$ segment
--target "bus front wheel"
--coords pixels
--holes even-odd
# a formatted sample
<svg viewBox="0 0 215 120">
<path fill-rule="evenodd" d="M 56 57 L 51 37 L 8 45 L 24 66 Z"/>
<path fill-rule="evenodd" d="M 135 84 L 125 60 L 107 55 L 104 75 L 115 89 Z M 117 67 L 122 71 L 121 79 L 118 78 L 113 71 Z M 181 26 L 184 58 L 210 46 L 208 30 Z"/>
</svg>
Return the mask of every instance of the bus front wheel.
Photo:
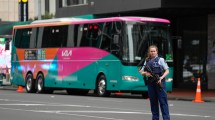
<svg viewBox="0 0 215 120">
<path fill-rule="evenodd" d="M 96 90 L 96 95 L 100 97 L 105 97 L 110 96 L 110 92 L 106 90 L 108 89 L 107 88 L 106 77 L 103 75 L 99 76 L 99 77 L 97 81 Z"/>
<path fill-rule="evenodd" d="M 30 72 L 28 75 L 27 73 L 26 80 L 26 86 L 25 87 L 27 92 L 30 93 L 35 93 L 36 92 L 35 85 L 35 79 L 34 81 L 33 76 Z"/>
</svg>

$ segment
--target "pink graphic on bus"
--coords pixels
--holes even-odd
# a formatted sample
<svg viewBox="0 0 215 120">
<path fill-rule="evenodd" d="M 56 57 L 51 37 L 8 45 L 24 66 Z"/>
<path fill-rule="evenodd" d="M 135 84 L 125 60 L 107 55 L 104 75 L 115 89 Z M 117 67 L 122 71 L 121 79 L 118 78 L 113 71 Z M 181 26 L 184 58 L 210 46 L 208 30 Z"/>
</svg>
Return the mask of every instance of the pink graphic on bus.
<svg viewBox="0 0 215 120">
<path fill-rule="evenodd" d="M 87 47 L 83 47 L 85 48 L 63 48 L 59 49 L 57 54 L 58 64 L 58 74 L 59 78 L 63 78 L 81 69 L 102 58 L 107 55 L 108 55 L 108 52 L 95 48 Z"/>
</svg>

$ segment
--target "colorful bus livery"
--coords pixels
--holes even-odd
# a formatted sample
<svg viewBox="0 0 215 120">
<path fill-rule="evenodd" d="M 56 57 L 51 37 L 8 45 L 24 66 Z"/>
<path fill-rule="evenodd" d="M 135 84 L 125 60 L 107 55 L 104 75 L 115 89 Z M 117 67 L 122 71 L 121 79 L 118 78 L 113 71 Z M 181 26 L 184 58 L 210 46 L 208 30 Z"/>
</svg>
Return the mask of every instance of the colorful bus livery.
<svg viewBox="0 0 215 120">
<path fill-rule="evenodd" d="M 146 80 L 139 74 L 137 66 L 141 60 L 145 58 L 147 51 L 149 45 L 156 44 L 159 48 L 159 53 L 164 56 L 168 56 L 167 62 L 172 63 L 172 54 L 171 43 L 169 35 L 169 21 L 164 19 L 137 17 L 115 17 L 111 18 L 105 18 L 89 20 L 75 19 L 63 19 L 35 21 L 32 24 L 14 27 L 14 34 L 12 48 L 12 70 L 11 68 L 12 83 L 16 85 L 25 86 L 27 92 L 32 93 L 36 92 L 41 93 L 50 93 L 57 89 L 66 89 L 69 94 L 86 94 L 90 90 L 94 90 L 98 96 L 109 96 L 111 92 L 118 91 L 126 92 L 143 93 L 144 96 L 147 91 Z M 168 91 L 172 91 L 172 74 L 169 74 L 167 81 L 167 87 Z"/>
</svg>

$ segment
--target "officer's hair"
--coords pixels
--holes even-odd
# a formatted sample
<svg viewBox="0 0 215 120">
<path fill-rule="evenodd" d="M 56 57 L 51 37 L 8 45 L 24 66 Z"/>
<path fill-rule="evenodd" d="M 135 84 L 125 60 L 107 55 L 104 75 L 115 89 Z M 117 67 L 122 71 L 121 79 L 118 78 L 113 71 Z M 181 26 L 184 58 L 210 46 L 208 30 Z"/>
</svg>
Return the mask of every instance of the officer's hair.
<svg viewBox="0 0 215 120">
<path fill-rule="evenodd" d="M 158 47 L 155 45 L 150 45 L 148 49 L 148 52 L 146 60 L 149 60 L 150 58 L 150 50 L 151 48 L 155 48 L 158 54 Z"/>
</svg>

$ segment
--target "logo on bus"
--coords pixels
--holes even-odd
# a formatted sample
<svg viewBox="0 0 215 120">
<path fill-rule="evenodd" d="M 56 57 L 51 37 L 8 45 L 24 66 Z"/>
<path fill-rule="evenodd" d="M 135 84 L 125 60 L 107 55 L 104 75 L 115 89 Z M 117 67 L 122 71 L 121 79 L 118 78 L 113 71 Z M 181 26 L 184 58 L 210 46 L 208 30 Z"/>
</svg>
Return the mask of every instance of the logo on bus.
<svg viewBox="0 0 215 120">
<path fill-rule="evenodd" d="M 67 57 L 72 56 L 72 50 L 64 50 L 63 52 L 62 50 L 62 55 L 63 57 Z"/>
</svg>

